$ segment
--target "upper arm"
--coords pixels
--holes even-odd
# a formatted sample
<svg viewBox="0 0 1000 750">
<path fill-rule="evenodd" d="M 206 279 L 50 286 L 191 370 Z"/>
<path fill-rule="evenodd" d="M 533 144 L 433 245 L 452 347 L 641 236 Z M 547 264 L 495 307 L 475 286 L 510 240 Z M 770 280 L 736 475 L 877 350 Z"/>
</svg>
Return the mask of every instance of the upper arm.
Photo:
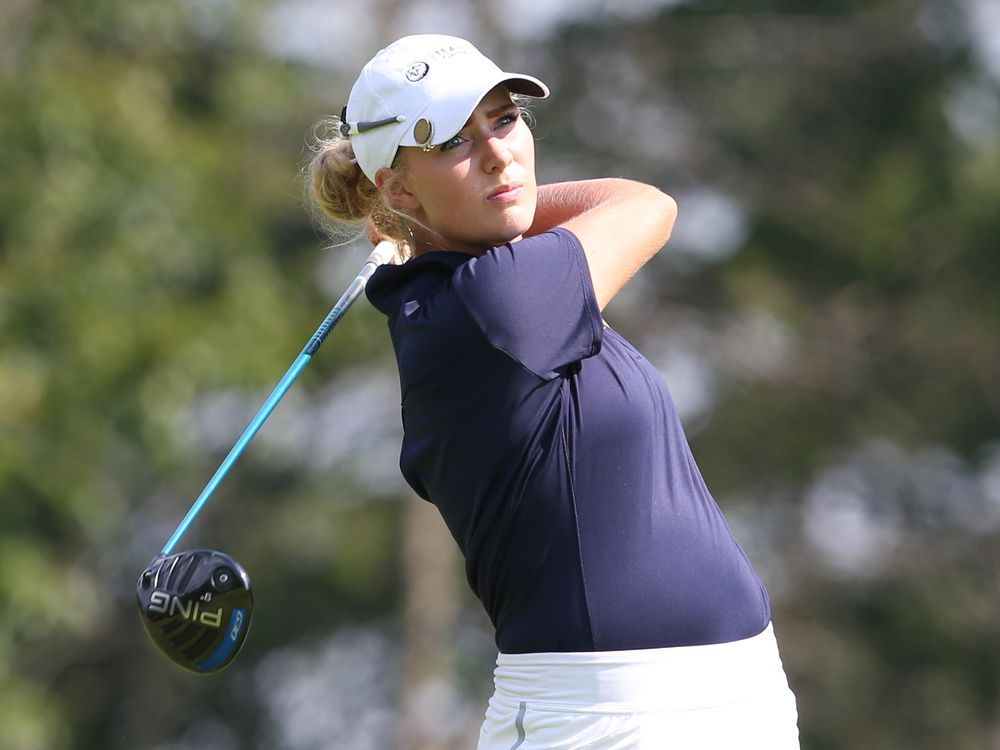
<svg viewBox="0 0 1000 750">
<path fill-rule="evenodd" d="M 603 333 L 600 315 L 583 251 L 577 239 L 570 232 L 552 231 L 513 244 L 495 248 L 481 257 L 468 261 L 453 275 L 452 286 L 459 299 L 491 346 L 504 352 L 541 378 L 550 379 L 558 375 L 565 366 L 594 355 L 600 349 Z"/>
<path fill-rule="evenodd" d="M 565 184 L 553 187 L 553 191 L 545 196 L 548 206 L 543 203 L 543 211 L 548 210 L 555 223 L 571 231 L 579 240 L 586 256 L 598 304 L 602 310 L 625 284 L 668 240 L 677 214 L 677 207 L 673 199 L 655 187 L 628 180 L 608 179 Z"/>
</svg>

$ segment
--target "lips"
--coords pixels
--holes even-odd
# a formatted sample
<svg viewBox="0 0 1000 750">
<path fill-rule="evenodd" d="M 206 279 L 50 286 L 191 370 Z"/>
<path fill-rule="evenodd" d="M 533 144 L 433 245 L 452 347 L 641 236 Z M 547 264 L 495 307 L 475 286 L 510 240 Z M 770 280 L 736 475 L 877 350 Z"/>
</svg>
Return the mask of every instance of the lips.
<svg viewBox="0 0 1000 750">
<path fill-rule="evenodd" d="M 487 196 L 487 200 L 497 202 L 510 202 L 516 200 L 523 191 L 525 187 L 520 183 L 512 183 L 499 187 Z"/>
</svg>

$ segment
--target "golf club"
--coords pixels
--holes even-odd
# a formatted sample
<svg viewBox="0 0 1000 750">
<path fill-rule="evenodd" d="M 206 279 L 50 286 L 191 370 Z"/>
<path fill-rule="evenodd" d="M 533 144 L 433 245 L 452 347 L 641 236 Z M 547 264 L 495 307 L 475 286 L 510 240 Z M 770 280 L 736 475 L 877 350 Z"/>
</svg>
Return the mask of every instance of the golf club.
<svg viewBox="0 0 1000 750">
<path fill-rule="evenodd" d="M 395 253 L 395 244 L 384 240 L 374 248 L 359 272 L 274 389 L 163 547 L 142 572 L 137 583 L 137 601 L 142 621 L 154 644 L 172 661 L 185 669 L 204 674 L 218 671 L 232 662 L 246 639 L 252 615 L 253 600 L 250 578 L 242 565 L 225 553 L 204 549 L 172 553 L 175 547 L 254 436 L 336 325 L 360 294 L 378 266 L 389 261 Z"/>
</svg>

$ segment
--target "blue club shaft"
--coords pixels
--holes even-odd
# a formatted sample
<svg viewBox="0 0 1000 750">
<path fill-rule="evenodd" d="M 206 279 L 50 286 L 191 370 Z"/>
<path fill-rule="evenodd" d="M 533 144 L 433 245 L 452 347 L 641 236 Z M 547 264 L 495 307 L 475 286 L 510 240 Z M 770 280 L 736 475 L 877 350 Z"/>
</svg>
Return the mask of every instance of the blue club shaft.
<svg viewBox="0 0 1000 750">
<path fill-rule="evenodd" d="M 169 555 L 205 506 L 219 485 L 266 420 L 312 358 L 329 334 L 363 290 L 369 278 L 379 265 L 391 258 L 395 248 L 390 243 L 384 242 L 378 245 L 365 262 L 361 270 L 340 298 L 304 348 L 273 390 L 263 405 L 246 428 L 236 443 L 161 550 L 162 554 Z"/>
</svg>

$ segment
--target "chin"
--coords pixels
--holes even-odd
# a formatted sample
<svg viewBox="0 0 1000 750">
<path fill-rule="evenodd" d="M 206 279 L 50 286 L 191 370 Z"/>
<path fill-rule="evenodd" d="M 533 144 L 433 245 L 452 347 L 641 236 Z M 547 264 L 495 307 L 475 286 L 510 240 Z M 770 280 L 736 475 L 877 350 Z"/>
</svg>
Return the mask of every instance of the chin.
<svg viewBox="0 0 1000 750">
<path fill-rule="evenodd" d="M 502 233 L 497 241 L 492 244 L 495 246 L 507 243 L 512 243 L 521 240 L 524 236 L 528 229 L 528 226 L 521 228 L 512 228 L 509 230 Z"/>
<path fill-rule="evenodd" d="M 505 223 L 501 232 L 505 237 L 504 242 L 512 242 L 521 239 L 529 230 L 533 222 L 533 211 L 529 212 L 519 212 L 520 215 L 510 217 Z"/>
</svg>

